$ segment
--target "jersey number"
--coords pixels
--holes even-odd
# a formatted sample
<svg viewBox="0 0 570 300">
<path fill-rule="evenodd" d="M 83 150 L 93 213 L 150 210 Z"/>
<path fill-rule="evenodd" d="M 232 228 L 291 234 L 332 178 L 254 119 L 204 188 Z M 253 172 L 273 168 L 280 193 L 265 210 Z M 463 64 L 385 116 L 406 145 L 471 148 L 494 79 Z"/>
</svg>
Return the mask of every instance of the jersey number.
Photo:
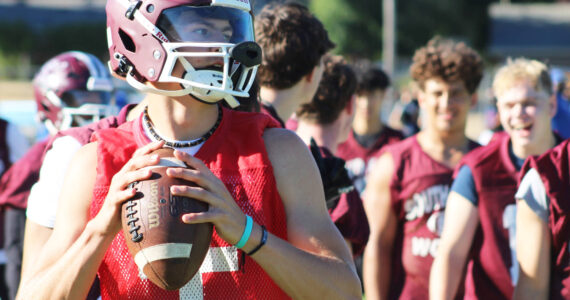
<svg viewBox="0 0 570 300">
<path fill-rule="evenodd" d="M 510 273 L 513 286 L 518 282 L 519 269 L 518 262 L 516 256 L 516 204 L 510 204 L 505 207 L 503 214 L 503 224 L 504 228 L 508 230 L 509 236 L 509 246 L 511 253 L 511 262 Z"/>
</svg>

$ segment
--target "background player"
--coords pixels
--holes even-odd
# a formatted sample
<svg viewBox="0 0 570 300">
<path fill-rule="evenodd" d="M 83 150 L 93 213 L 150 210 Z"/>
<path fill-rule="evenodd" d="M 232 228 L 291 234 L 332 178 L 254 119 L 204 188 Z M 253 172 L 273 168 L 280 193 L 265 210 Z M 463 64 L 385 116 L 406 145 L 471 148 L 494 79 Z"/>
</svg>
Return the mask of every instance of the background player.
<svg viewBox="0 0 570 300">
<path fill-rule="evenodd" d="M 463 158 L 452 186 L 447 202 L 444 227 L 437 256 L 432 267 L 430 281 L 430 299 L 448 299 L 455 296 L 463 278 L 467 262 L 471 263 L 465 279 L 465 299 L 512 299 L 514 286 L 518 277 L 518 267 L 515 254 L 516 210 L 515 195 L 518 179 L 518 174 L 526 157 L 543 153 L 562 140 L 552 132 L 550 122 L 556 111 L 556 103 L 552 94 L 548 68 L 545 64 L 534 60 L 519 58 L 508 62 L 498 70 L 493 83 L 493 91 L 496 96 L 498 113 L 505 134 L 496 134 L 492 142 L 469 153 Z"/>
<path fill-rule="evenodd" d="M 263 112 L 272 116 L 285 128 L 285 123 L 293 114 L 300 105 L 311 101 L 319 85 L 323 70 L 322 57 L 335 46 L 330 40 L 327 32 L 322 24 L 305 6 L 295 3 L 272 3 L 265 6 L 255 18 L 255 27 L 256 39 L 263 51 L 263 58 L 258 73 L 258 79 L 261 87 L 260 92 Z"/>
<path fill-rule="evenodd" d="M 422 130 L 416 135 L 397 143 L 385 147 L 385 153 L 379 159 L 377 166 L 369 174 L 363 199 L 371 230 L 371 235 L 364 254 L 364 283 L 367 299 L 428 299 L 429 270 L 437 249 L 447 194 L 452 180 L 453 169 L 464 154 L 478 145 L 464 135 L 468 111 L 477 102 L 476 89 L 482 77 L 483 65 L 479 55 L 464 44 L 438 38 L 434 38 L 425 46 L 416 51 L 410 71 L 413 78 L 419 85 L 418 101 L 425 117 Z"/>
<path fill-rule="evenodd" d="M 83 298 L 98 270 L 103 298 L 133 297 L 139 299 L 177 299 L 184 295 L 194 298 L 307 298 L 361 298 L 358 282 L 348 249 L 327 214 L 320 179 L 307 147 L 290 131 L 274 128 L 278 123 L 263 114 L 238 112 L 220 107 L 217 102 L 224 100 L 232 107 L 238 104 L 236 97 L 246 96 L 255 71 L 256 61 L 238 55 L 244 47 L 254 52 L 250 5 L 240 0 L 215 1 L 209 5 L 193 6 L 193 1 L 145 1 L 129 9 L 131 2 L 124 0 L 110 0 L 107 5 L 111 61 L 114 71 L 124 76 L 131 85 L 147 92 L 148 105 L 141 117 L 118 128 L 98 131 L 94 142 L 83 147 L 75 157 L 65 183 L 54 231 L 31 279 L 26 283 L 21 296 Z M 197 183 L 198 187 L 176 186 L 170 189 L 176 195 L 194 198 L 209 203 L 209 212 L 183 215 L 183 221 L 189 223 L 212 222 L 215 227 L 210 252 L 225 251 L 230 255 L 211 257 L 215 264 L 232 268 L 199 275 L 198 285 L 177 291 L 164 291 L 138 276 L 139 271 L 121 241 L 119 212 L 121 203 L 135 194 L 129 183 L 148 178 L 151 174 L 142 168 L 158 163 L 158 158 L 150 153 L 163 145 L 176 148 L 175 156 L 192 168 L 170 168 L 167 174 Z M 235 246 L 245 233 L 246 213 L 256 220 L 250 236 L 240 250 Z M 129 32 L 137 42 L 136 52 L 131 46 L 119 32 Z M 163 49 L 165 53 L 158 62 L 150 49 Z M 180 46 L 189 52 L 171 51 Z M 149 61 L 156 72 L 148 73 Z M 261 240 L 266 227 L 269 234 Z M 234 73 L 228 73 L 231 61 Z M 239 252 L 252 254 L 242 257 Z"/>
<path fill-rule="evenodd" d="M 0 210 L 0 224 L 2 224 L 0 234 L 0 255 L 4 256 L 3 260 L 0 264 L 0 298 L 7 298 L 12 299 L 19 279 L 18 273 L 14 273 L 18 263 L 13 261 L 13 257 L 14 250 L 17 246 L 18 240 L 15 240 L 12 231 L 12 224 L 18 221 L 19 216 L 17 212 L 2 204 Z M 25 154 L 29 147 L 29 143 L 25 136 L 21 132 L 18 126 L 4 119 L 0 119 L 0 176 L 4 176 L 9 168 Z"/>
<path fill-rule="evenodd" d="M 62 130 L 99 120 L 118 111 L 111 103 L 111 94 L 113 86 L 108 70 L 94 55 L 83 52 L 69 51 L 58 55 L 45 62 L 35 76 L 33 83 L 38 117 L 48 129 L 50 136 L 54 136 Z M 31 187 L 39 178 L 40 168 L 49 141 L 49 137 L 37 143 L 20 159 L 5 173 L 0 182 L 0 203 L 9 216 L 4 224 L 7 254 L 7 277 L 9 281 L 10 299 L 14 299 L 20 279 L 26 211 Z M 49 192 L 60 186 L 67 162 L 71 159 L 72 153 L 80 147 L 77 138 L 70 138 L 66 146 L 68 150 L 48 164 L 56 171 L 43 178 L 50 181 L 47 187 L 36 193 L 34 200 L 40 203 L 49 203 L 33 213 L 33 217 L 49 218 L 50 212 L 53 212 L 51 217 L 55 218 L 56 201 L 47 201 Z M 33 228 L 31 236 L 38 238 L 42 236 L 42 228 Z M 40 250 L 34 247 L 34 256 Z M 53 228 L 53 218 L 50 224 Z"/>
<path fill-rule="evenodd" d="M 332 219 L 352 251 L 353 255 L 357 255 L 362 252 L 367 241 L 369 233 L 368 224 L 360 196 L 354 188 L 348 174 L 344 168 L 344 161 L 334 156 L 339 143 L 347 139 L 350 129 L 354 107 L 354 94 L 357 84 L 357 79 L 351 67 L 339 56 L 326 55 L 323 60 L 324 64 L 324 72 L 318 89 L 312 101 L 300 106 L 296 113 L 298 120 L 298 127 L 296 132 L 307 145 L 311 147 L 311 140 L 314 144 L 310 150 L 318 152 L 323 159 L 317 159 L 317 164 L 328 164 L 330 168 L 320 167 L 324 183 L 327 203 Z M 333 181 L 338 184 L 336 188 L 337 192 L 331 195 L 327 186 L 331 187 L 334 185 L 326 181 Z"/>
<path fill-rule="evenodd" d="M 532 156 L 528 158 L 520 173 L 522 178 L 515 196 L 517 200 L 516 233 L 516 250 L 519 267 L 519 278 L 514 293 L 513 299 L 570 299 L 570 252 L 568 240 L 570 235 L 570 207 L 568 199 L 570 199 L 568 184 L 570 180 L 568 169 L 570 164 L 569 159 L 570 140 L 567 140 L 538 157 Z"/>
<path fill-rule="evenodd" d="M 385 96 L 390 83 L 388 76 L 379 68 L 366 61 L 354 65 L 358 80 L 354 110 L 354 118 L 352 124 L 352 129 L 349 134 L 347 140 L 339 145 L 337 155 L 346 160 L 347 166 L 350 176 L 353 180 L 359 193 L 363 193 L 365 186 L 365 175 L 368 170 L 372 169 L 377 158 L 383 146 L 403 139 L 403 134 L 399 131 L 393 129 L 384 124 L 381 119 L 381 111 Z"/>
</svg>

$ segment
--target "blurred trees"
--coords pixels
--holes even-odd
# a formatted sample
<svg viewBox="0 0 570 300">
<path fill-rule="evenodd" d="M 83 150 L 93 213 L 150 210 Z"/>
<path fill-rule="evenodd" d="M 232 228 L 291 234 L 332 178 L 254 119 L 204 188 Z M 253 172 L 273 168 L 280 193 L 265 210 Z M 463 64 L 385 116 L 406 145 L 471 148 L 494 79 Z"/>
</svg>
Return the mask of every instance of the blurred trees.
<svg viewBox="0 0 570 300">
<path fill-rule="evenodd" d="M 411 56 L 415 49 L 423 45 L 432 37 L 437 34 L 462 40 L 484 53 L 489 31 L 487 8 L 490 3 L 499 2 L 495 0 L 467 0 L 463 1 L 451 0 L 403 0 L 397 2 L 397 39 L 398 55 Z M 324 24 L 333 40 L 337 45 L 336 52 L 347 56 L 362 56 L 374 59 L 381 59 L 382 41 L 382 1 L 374 0 L 310 0 L 310 9 Z M 512 3 L 520 3 L 539 2 L 531 0 L 511 0 Z M 552 0 L 542 0 L 541 2 L 555 2 Z"/>
</svg>

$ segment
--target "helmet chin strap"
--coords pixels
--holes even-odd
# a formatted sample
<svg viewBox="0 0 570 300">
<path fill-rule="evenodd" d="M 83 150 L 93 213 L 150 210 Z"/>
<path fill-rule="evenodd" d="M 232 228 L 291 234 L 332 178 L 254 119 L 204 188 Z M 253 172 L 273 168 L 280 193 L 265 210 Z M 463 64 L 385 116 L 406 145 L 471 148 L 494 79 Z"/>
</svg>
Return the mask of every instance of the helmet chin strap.
<svg viewBox="0 0 570 300">
<path fill-rule="evenodd" d="M 179 90 L 167 90 L 159 89 L 147 85 L 142 83 L 132 76 L 130 70 L 126 76 L 126 81 L 132 86 L 138 90 L 142 92 L 148 92 L 171 97 L 176 97 L 188 95 L 192 91 L 193 87 L 187 87 L 183 89 Z"/>
<path fill-rule="evenodd" d="M 182 84 L 185 88 L 178 90 L 167 90 L 159 89 L 147 85 L 142 83 L 135 78 L 132 74 L 132 66 L 126 76 L 126 81 L 132 86 L 138 90 L 142 92 L 148 92 L 166 96 L 171 97 L 176 97 L 185 96 L 190 94 L 195 97 L 202 101 L 209 103 L 215 103 L 219 101 L 209 101 L 202 99 L 202 95 L 196 91 L 194 87 Z M 225 100 L 231 108 L 235 108 L 240 105 L 239 101 L 232 95 L 226 94 L 220 100 Z"/>
</svg>

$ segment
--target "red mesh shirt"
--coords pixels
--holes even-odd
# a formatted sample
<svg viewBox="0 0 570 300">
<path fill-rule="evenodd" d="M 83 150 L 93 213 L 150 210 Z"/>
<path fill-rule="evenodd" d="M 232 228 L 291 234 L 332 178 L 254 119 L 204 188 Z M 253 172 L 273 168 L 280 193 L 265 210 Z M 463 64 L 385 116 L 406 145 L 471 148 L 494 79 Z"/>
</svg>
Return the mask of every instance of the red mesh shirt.
<svg viewBox="0 0 570 300">
<path fill-rule="evenodd" d="M 241 251 L 221 239 L 214 230 L 209 251 L 199 271 L 193 279 L 180 290 L 172 291 L 163 290 L 151 283 L 137 267 L 128 251 L 122 232 L 117 235 L 108 250 L 98 272 L 101 282 L 101 292 L 103 299 L 284 299 L 288 297 L 272 280 L 255 261 L 243 255 Z M 283 239 L 287 239 L 286 217 L 281 199 L 278 193 L 272 167 L 269 160 L 262 137 L 263 131 L 267 128 L 279 126 L 276 122 L 263 114 L 239 112 L 224 109 L 224 114 L 220 126 L 201 148 L 195 156 L 203 161 L 217 177 L 223 181 L 241 209 L 258 223 L 266 226 L 269 232 Z M 111 178 L 128 160 L 136 149 L 149 142 L 143 132 L 138 119 L 114 130 L 106 130 L 98 132 L 95 138 L 99 143 L 98 154 L 97 179 L 90 216 L 94 217 L 101 207 L 108 190 Z"/>
</svg>

